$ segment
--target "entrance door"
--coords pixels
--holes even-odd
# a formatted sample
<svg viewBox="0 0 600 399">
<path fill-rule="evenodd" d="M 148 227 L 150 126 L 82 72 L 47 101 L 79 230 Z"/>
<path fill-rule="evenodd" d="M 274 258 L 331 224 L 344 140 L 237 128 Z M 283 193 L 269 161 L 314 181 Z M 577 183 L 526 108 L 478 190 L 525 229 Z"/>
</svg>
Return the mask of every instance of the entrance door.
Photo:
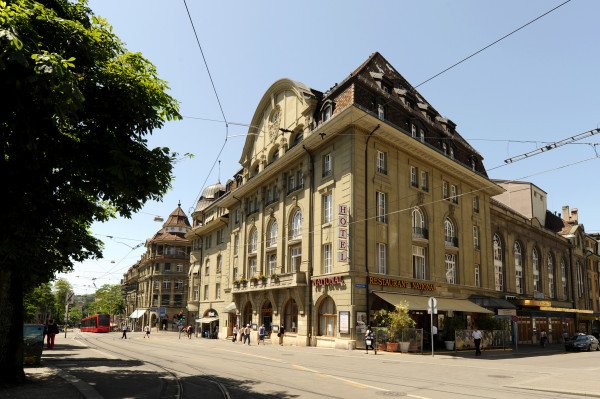
<svg viewBox="0 0 600 399">
<path fill-rule="evenodd" d="M 265 327 L 266 331 L 271 331 L 272 319 L 273 309 L 270 301 L 265 301 L 262 306 L 261 308 L 261 312 L 260 321 Z"/>
</svg>

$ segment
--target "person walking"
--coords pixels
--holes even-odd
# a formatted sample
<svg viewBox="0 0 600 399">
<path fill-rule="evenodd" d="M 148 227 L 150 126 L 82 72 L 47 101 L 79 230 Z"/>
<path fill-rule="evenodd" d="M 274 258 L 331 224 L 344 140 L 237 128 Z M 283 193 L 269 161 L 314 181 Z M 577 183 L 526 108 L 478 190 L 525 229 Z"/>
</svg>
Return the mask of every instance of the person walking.
<svg viewBox="0 0 600 399">
<path fill-rule="evenodd" d="M 245 344 L 247 339 L 248 346 L 249 344 L 250 346 L 250 324 L 247 324 L 243 332 L 244 336 L 243 340 L 244 339 L 243 343 Z"/>
<path fill-rule="evenodd" d="M 278 336 L 279 338 L 279 345 L 282 346 L 283 346 L 283 341 L 285 332 L 285 328 L 283 324 L 280 325 Z"/>
<path fill-rule="evenodd" d="M 192 334 L 193 336 L 194 331 L 194 327 L 191 325 L 190 324 L 187 328 L 186 332 L 187 332 L 188 339 L 191 339 Z"/>
<path fill-rule="evenodd" d="M 481 351 L 480 349 L 482 337 L 482 333 L 476 326 L 475 329 L 472 334 L 472 336 L 474 340 L 476 351 L 476 356 L 481 356 Z"/>
<path fill-rule="evenodd" d="M 375 351 L 374 344 L 374 334 L 372 329 L 370 325 L 368 325 L 365 334 L 365 340 L 366 354 L 368 354 L 369 347 L 374 351 Z"/>
<path fill-rule="evenodd" d="M 259 345 L 262 341 L 263 345 L 265 345 L 265 341 L 264 340 L 266 331 L 265 328 L 264 324 L 262 324 L 259 329 L 259 339 L 257 344 Z"/>
<path fill-rule="evenodd" d="M 121 340 L 122 339 L 127 339 L 127 332 L 128 328 L 126 324 L 123 324 L 121 328 L 122 332 Z"/>
<path fill-rule="evenodd" d="M 59 329 L 57 324 L 55 323 L 53 319 L 49 319 L 46 327 L 47 333 L 47 348 L 50 349 L 54 349 L 55 340 L 55 336 L 59 333 Z"/>
<path fill-rule="evenodd" d="M 144 338 L 150 338 L 150 335 L 151 329 L 149 325 L 145 326 L 144 329 L 145 333 Z"/>
<path fill-rule="evenodd" d="M 238 330 L 238 325 L 236 324 L 233 328 L 233 334 L 232 341 L 234 344 L 237 340 L 237 336 L 239 331 Z"/>
</svg>

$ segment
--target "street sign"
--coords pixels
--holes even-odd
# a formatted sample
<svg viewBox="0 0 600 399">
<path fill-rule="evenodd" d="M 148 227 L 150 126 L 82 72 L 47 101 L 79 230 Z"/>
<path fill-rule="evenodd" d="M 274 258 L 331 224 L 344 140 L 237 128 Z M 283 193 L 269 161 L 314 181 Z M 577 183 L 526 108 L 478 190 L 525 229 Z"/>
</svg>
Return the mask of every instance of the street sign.
<svg viewBox="0 0 600 399">
<path fill-rule="evenodd" d="M 514 322 L 518 322 L 518 316 L 514 315 L 512 317 L 512 321 Z"/>
<path fill-rule="evenodd" d="M 355 286 L 357 288 L 365 288 L 368 286 L 364 283 L 356 283 Z"/>
<path fill-rule="evenodd" d="M 437 299 L 434 297 L 430 297 L 428 300 L 428 307 L 431 308 L 436 308 L 437 306 Z"/>
</svg>

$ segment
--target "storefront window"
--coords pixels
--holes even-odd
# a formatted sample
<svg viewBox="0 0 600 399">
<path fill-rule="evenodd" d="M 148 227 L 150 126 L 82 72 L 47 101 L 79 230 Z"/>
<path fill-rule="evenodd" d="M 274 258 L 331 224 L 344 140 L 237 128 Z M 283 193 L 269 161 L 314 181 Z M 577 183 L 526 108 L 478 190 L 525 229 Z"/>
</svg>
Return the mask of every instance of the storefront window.
<svg viewBox="0 0 600 399">
<path fill-rule="evenodd" d="M 293 333 L 297 333 L 298 317 L 298 310 L 297 305 L 294 299 L 290 299 L 287 303 L 285 309 L 284 315 L 285 325 L 285 331 Z"/>
<path fill-rule="evenodd" d="M 335 336 L 336 316 L 336 307 L 334 302 L 331 297 L 327 297 L 322 303 L 319 309 L 319 336 Z"/>
</svg>

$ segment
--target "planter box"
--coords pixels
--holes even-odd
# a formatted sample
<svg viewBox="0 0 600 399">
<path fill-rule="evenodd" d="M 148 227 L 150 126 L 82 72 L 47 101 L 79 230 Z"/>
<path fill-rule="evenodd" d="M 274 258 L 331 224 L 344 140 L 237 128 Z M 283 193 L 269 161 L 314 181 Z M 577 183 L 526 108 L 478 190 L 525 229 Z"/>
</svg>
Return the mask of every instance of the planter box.
<svg viewBox="0 0 600 399">
<path fill-rule="evenodd" d="M 452 351 L 454 350 L 454 346 L 455 342 L 453 341 L 443 341 L 445 342 L 445 346 L 447 350 L 451 350 Z"/>
<path fill-rule="evenodd" d="M 410 342 L 400 342 L 400 351 L 403 353 L 407 353 L 409 350 Z"/>
<path fill-rule="evenodd" d="M 400 347 L 400 344 L 396 342 L 390 342 L 386 343 L 386 351 L 391 352 L 398 352 Z"/>
<path fill-rule="evenodd" d="M 384 352 L 382 351 L 386 351 L 386 343 L 381 343 L 377 344 L 377 350 Z"/>
</svg>

